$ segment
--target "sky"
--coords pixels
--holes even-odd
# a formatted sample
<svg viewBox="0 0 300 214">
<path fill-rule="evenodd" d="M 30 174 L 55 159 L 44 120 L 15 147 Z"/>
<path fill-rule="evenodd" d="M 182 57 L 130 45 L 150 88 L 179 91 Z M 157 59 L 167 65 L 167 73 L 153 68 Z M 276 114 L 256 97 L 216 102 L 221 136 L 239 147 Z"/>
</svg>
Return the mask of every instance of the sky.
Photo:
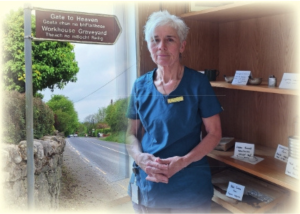
<svg viewBox="0 0 300 214">
<path fill-rule="evenodd" d="M 56 89 L 52 92 L 48 89 L 41 91 L 44 96 L 43 100 L 46 102 L 51 99 L 51 95 L 58 94 L 68 97 L 74 104 L 75 109 L 78 114 L 79 119 L 82 123 L 86 117 L 97 112 L 100 107 L 107 107 L 110 103 L 111 99 L 115 100 L 117 98 L 116 93 L 115 69 L 114 64 L 115 63 L 114 56 L 114 46 L 102 45 L 80 44 L 76 43 L 74 48 L 76 60 L 80 69 L 77 75 L 77 82 L 74 83 L 70 82 L 62 90 Z"/>
<path fill-rule="evenodd" d="M 48 89 L 39 92 L 44 95 L 43 101 L 46 102 L 51 99 L 51 95 L 57 94 L 66 96 L 74 103 L 74 107 L 78 114 L 79 121 L 83 122 L 86 117 L 90 115 L 98 112 L 99 108 L 106 107 L 110 104 L 111 100 L 114 101 L 119 98 L 117 95 L 116 77 L 120 71 L 116 74 L 115 63 L 115 45 L 106 45 L 88 44 L 72 43 L 76 46 L 74 47 L 76 61 L 78 62 L 79 71 L 77 74 L 77 82 L 74 83 L 70 82 L 62 90 L 56 89 L 52 92 Z M 57 10 L 75 11 L 100 14 L 113 14 L 113 9 L 112 4 L 107 3 L 95 2 L 71 1 L 66 2 L 60 1 L 14 1 L 5 3 L 5 10 L 2 6 L 1 14 L 1 18 L 11 10 L 15 10 L 19 8 L 23 8 L 25 3 L 29 3 L 34 7 L 38 7 Z M 0 2 L 1 7 L 4 3 Z"/>
</svg>

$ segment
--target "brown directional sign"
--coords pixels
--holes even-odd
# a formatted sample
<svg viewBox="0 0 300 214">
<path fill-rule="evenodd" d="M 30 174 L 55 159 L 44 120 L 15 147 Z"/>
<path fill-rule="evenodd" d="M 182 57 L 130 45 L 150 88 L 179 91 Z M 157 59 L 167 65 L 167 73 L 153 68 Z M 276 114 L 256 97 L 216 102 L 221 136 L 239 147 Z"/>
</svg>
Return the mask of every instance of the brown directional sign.
<svg viewBox="0 0 300 214">
<path fill-rule="evenodd" d="M 65 41 L 79 43 L 92 43 L 109 45 L 115 43 L 120 35 L 122 30 L 118 20 L 116 16 L 111 15 L 95 14 L 90 14 L 74 12 L 60 11 L 53 11 L 42 9 L 35 9 L 36 17 L 36 37 L 33 39 L 36 40 Z"/>
</svg>

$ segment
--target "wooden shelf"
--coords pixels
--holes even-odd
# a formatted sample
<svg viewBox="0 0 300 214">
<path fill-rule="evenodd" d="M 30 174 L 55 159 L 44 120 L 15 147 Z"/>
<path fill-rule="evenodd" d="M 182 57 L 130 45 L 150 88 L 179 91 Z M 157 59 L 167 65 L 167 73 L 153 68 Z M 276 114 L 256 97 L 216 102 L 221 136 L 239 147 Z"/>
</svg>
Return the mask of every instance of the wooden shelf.
<svg viewBox="0 0 300 214">
<path fill-rule="evenodd" d="M 269 211 L 273 208 L 280 202 L 284 200 L 288 200 L 288 192 L 285 188 L 279 187 L 276 185 L 266 181 L 242 172 L 233 168 L 229 168 L 216 173 L 212 175 L 212 182 L 214 186 L 214 192 L 213 201 L 214 201 L 233 213 L 263 213 Z M 227 192 L 229 182 L 233 182 L 245 186 L 243 197 L 241 201 L 226 196 L 226 190 Z M 264 196 L 268 200 L 264 200 L 258 198 L 251 194 L 251 192 L 259 193 Z"/>
<path fill-rule="evenodd" d="M 181 17 L 187 19 L 193 19 L 201 21 L 220 22 L 226 22 L 240 20 L 245 19 L 256 18 L 274 15 L 279 14 L 295 12 L 299 6 L 299 2 L 270 2 L 262 1 L 264 2 L 256 1 L 250 2 L 238 2 L 226 5 L 204 10 L 182 14 Z"/>
<path fill-rule="evenodd" d="M 285 162 L 275 159 L 274 156 L 276 150 L 271 148 L 259 145 L 255 145 L 255 156 L 259 157 L 264 158 L 264 160 L 254 165 L 249 163 L 232 158 L 231 157 L 234 153 L 233 148 L 228 151 L 220 151 L 214 150 L 207 155 L 212 158 L 239 169 L 256 176 L 293 191 L 299 192 L 299 181 L 296 179 L 285 174 L 286 164 Z"/>
<path fill-rule="evenodd" d="M 286 89 L 282 89 L 277 87 L 273 88 L 268 87 L 267 84 L 262 83 L 262 84 L 257 86 L 255 85 L 248 85 L 244 86 L 238 85 L 233 85 L 224 81 L 211 81 L 211 86 L 221 88 L 234 89 L 239 90 L 243 90 L 256 92 L 273 93 L 277 94 L 294 95 L 299 95 L 299 91 L 297 90 Z"/>
</svg>

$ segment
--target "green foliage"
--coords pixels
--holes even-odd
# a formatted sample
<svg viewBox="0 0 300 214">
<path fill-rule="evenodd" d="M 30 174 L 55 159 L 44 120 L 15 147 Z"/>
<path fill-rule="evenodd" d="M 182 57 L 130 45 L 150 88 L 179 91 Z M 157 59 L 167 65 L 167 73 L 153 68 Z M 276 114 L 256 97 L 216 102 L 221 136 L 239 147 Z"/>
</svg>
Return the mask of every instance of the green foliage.
<svg viewBox="0 0 300 214">
<path fill-rule="evenodd" d="M 76 82 L 76 75 L 79 70 L 77 62 L 75 60 L 74 46 L 67 42 L 34 41 L 32 44 L 32 68 L 33 94 L 46 88 L 54 89 L 56 87 L 61 89 L 69 82 Z M 2 59 L 4 64 L 3 69 L 3 80 L 6 90 L 15 90 L 22 93 L 25 92 L 25 65 L 24 42 L 24 19 L 23 10 L 21 9 L 9 13 L 3 22 L 3 33 L 4 37 L 2 40 Z M 33 15 L 31 19 L 32 23 L 32 36 L 35 36 L 35 18 Z"/>
<path fill-rule="evenodd" d="M 127 119 L 125 115 L 127 110 L 128 100 L 127 98 L 123 98 L 125 99 L 121 99 L 117 100 L 114 104 L 108 106 L 106 110 L 106 115 L 105 120 L 109 125 L 111 129 L 112 132 L 123 131 L 125 131 L 127 128 Z"/>
<path fill-rule="evenodd" d="M 57 130 L 64 133 L 67 136 L 74 133 L 77 129 L 79 125 L 78 115 L 74 108 L 74 106 L 73 102 L 63 95 L 52 95 L 50 100 L 47 103 L 54 113 L 54 125 Z"/>
<path fill-rule="evenodd" d="M 103 128 L 105 129 L 100 129 L 101 131 L 100 132 L 104 134 L 107 134 L 111 132 L 111 129 L 109 128 Z"/>
<path fill-rule="evenodd" d="M 39 97 L 37 98 L 43 99 L 44 97 L 44 95 L 38 92 L 37 91 L 34 95 L 34 97 Z"/>
<path fill-rule="evenodd" d="M 87 132 L 87 126 L 86 128 L 85 124 L 81 123 L 80 122 L 77 128 L 78 136 L 85 136 L 85 135 Z"/>
<path fill-rule="evenodd" d="M 96 129 L 95 132 L 95 136 L 98 137 L 98 133 L 101 133 L 100 129 Z"/>
<path fill-rule="evenodd" d="M 26 121 L 25 94 L 21 94 L 15 91 L 6 91 L 2 94 L 5 99 L 5 102 L 3 102 L 3 119 L 2 123 L 3 131 L 3 138 L 5 143 L 18 144 L 22 140 L 26 140 Z M 54 130 L 53 124 L 54 122 L 54 116 L 52 110 L 39 98 L 33 98 L 33 130 L 34 138 L 38 139 L 46 135 L 52 134 Z"/>
<path fill-rule="evenodd" d="M 34 98 L 33 101 L 33 113 L 34 135 L 36 138 L 40 138 L 47 134 L 52 134 L 54 130 L 53 124 L 54 122 L 54 115 L 52 110 L 39 98 Z"/>
<path fill-rule="evenodd" d="M 100 122 L 104 122 L 105 120 L 106 112 L 106 108 L 104 107 L 100 108 L 99 108 L 98 112 L 95 114 L 95 118 L 98 123 Z"/>
<path fill-rule="evenodd" d="M 102 140 L 106 141 L 115 142 L 121 143 L 125 143 L 126 133 L 126 131 L 118 131 L 120 132 L 115 132 L 110 135 Z"/>
</svg>

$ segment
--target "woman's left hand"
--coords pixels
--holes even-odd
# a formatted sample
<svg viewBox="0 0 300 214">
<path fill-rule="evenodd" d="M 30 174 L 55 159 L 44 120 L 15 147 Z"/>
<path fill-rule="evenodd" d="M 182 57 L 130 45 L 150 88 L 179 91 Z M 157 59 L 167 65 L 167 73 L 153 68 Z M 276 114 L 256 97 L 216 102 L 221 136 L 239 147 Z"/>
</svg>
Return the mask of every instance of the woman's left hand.
<svg viewBox="0 0 300 214">
<path fill-rule="evenodd" d="M 184 161 L 183 157 L 175 156 L 173 157 L 172 157 L 165 159 L 156 158 L 156 160 L 155 160 L 157 163 L 164 164 L 168 165 L 168 168 L 164 174 L 169 178 L 173 176 L 175 174 L 182 169 L 186 167 L 186 163 Z M 146 168 L 146 171 L 148 171 L 152 173 L 156 173 L 156 169 L 154 165 L 153 167 L 151 163 L 149 163 Z"/>
</svg>

